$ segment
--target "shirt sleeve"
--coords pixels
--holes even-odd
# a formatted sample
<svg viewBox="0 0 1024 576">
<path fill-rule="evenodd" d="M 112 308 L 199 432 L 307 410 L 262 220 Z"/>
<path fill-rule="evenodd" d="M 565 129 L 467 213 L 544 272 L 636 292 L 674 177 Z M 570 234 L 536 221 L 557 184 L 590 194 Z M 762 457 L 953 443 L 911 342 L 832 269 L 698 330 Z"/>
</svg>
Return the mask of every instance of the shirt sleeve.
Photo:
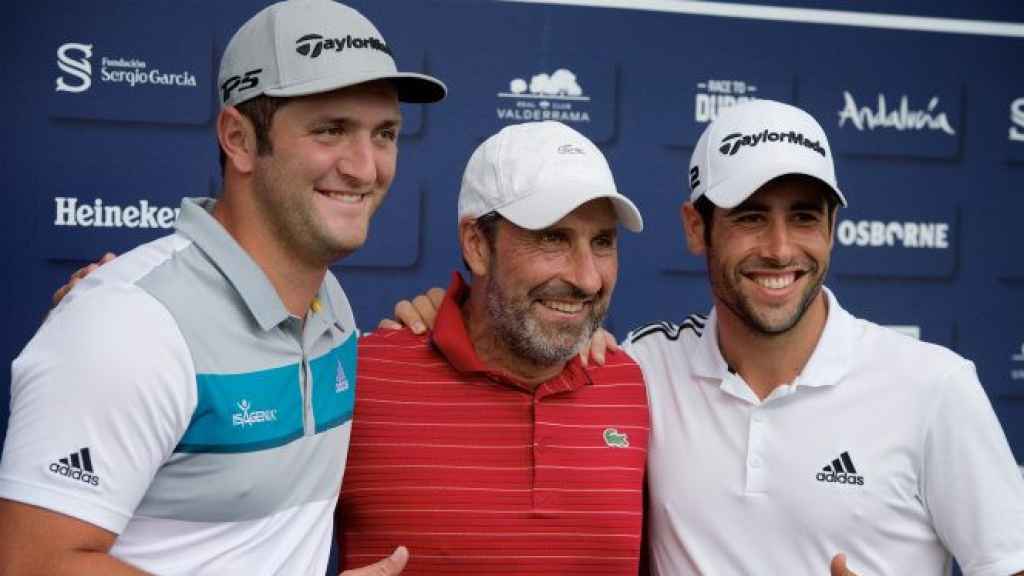
<svg viewBox="0 0 1024 576">
<path fill-rule="evenodd" d="M 965 362 L 949 376 L 939 391 L 942 395 L 928 429 L 923 452 L 922 494 L 938 535 L 957 560 L 966 576 L 1004 576 L 1024 570 L 1024 484 L 1003 431 L 971 363 Z"/>
<path fill-rule="evenodd" d="M 188 348 L 170 313 L 156 299 L 131 284 L 98 288 L 55 310 L 12 365 L 10 418 L 0 466 L 0 496 L 72 516 L 118 534 L 122 532 L 159 468 L 171 456 L 196 407 L 195 374 Z"/>
</svg>

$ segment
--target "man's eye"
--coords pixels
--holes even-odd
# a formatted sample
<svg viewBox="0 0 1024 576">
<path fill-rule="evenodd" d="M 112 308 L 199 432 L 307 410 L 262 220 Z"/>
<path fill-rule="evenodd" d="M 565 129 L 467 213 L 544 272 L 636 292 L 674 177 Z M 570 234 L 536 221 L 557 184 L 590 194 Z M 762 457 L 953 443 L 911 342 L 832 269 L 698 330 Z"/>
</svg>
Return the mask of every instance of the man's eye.
<svg viewBox="0 0 1024 576">
<path fill-rule="evenodd" d="M 616 243 L 615 237 L 604 235 L 603 236 L 599 236 L 594 239 L 594 247 L 601 249 L 607 249 L 615 247 Z"/>
<path fill-rule="evenodd" d="M 398 136 L 398 130 L 394 128 L 386 128 L 378 131 L 378 137 L 388 141 L 393 141 L 397 140 Z"/>
<path fill-rule="evenodd" d="M 540 235 L 541 241 L 547 244 L 555 244 L 563 242 L 565 239 L 564 235 L 556 232 L 545 232 Z"/>
</svg>

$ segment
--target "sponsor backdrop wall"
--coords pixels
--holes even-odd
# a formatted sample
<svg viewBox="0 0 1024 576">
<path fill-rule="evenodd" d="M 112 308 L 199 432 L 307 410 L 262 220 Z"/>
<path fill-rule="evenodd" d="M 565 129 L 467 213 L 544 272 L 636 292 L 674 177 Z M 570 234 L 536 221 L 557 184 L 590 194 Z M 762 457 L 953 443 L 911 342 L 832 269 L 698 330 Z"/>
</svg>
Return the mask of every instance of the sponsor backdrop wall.
<svg viewBox="0 0 1024 576">
<path fill-rule="evenodd" d="M 335 267 L 365 329 L 373 327 L 399 298 L 448 281 L 451 270 L 461 267 L 455 234 L 457 196 L 463 163 L 481 139 L 507 123 L 544 118 L 566 120 L 604 148 L 623 191 L 641 207 L 648 230 L 621 238 L 621 276 L 608 324 L 618 335 L 649 320 L 677 320 L 710 307 L 702 261 L 686 254 L 677 211 L 686 194 L 686 164 L 701 128 L 723 108 L 739 101 L 766 97 L 796 103 L 814 114 L 830 134 L 838 159 L 838 177 L 851 205 L 839 215 L 830 285 L 850 311 L 954 349 L 974 360 L 1020 462 L 1024 460 L 1024 79 L 1024 6 L 1016 2 L 902 2 L 897 9 L 905 18 L 876 14 L 897 10 L 882 1 L 789 2 L 789 12 L 738 3 L 621 2 L 630 8 L 533 3 L 404 0 L 351 1 L 377 23 L 405 68 L 427 71 L 447 81 L 451 96 L 439 106 L 406 106 L 398 179 L 373 225 L 366 249 Z M 72 271 L 108 250 L 119 251 L 169 232 L 180 197 L 216 193 L 220 181 L 212 124 L 217 112 L 215 77 L 220 54 L 233 29 L 266 3 L 262 1 L 45 1 L 13 3 L 14 19 L 6 19 L 6 117 L 4 263 L 7 328 L 0 338 L 5 363 L 19 353 L 47 311 L 51 294 Z M 0 384 L 0 430 L 6 428 L 8 381 Z M 839 12 L 809 10 L 824 4 Z"/>
</svg>

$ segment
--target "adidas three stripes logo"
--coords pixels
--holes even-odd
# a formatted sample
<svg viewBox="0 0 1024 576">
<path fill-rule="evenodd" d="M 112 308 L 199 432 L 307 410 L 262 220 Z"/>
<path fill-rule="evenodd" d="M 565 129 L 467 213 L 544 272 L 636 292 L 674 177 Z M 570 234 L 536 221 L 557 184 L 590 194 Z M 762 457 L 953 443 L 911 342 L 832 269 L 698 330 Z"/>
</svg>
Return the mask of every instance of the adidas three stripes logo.
<svg viewBox="0 0 1024 576">
<path fill-rule="evenodd" d="M 864 477 L 859 475 L 848 452 L 844 451 L 827 465 L 816 475 L 816 479 L 820 482 L 854 485 L 864 485 Z"/>
<path fill-rule="evenodd" d="M 64 457 L 60 458 L 49 465 L 49 469 L 52 473 L 95 486 L 99 486 L 99 478 L 94 472 L 91 456 L 89 448 L 85 447 Z"/>
</svg>

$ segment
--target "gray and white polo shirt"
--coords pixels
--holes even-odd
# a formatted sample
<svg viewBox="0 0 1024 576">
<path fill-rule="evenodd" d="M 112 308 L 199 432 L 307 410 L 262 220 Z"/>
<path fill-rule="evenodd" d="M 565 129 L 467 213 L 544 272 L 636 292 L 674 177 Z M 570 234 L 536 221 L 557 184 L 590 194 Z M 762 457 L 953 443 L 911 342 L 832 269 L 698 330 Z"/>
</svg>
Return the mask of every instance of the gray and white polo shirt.
<svg viewBox="0 0 1024 576">
<path fill-rule="evenodd" d="M 119 535 L 111 553 L 129 563 L 156 574 L 324 574 L 328 560 L 334 507 L 345 465 L 356 382 L 356 330 L 351 308 L 336 278 L 329 271 L 305 320 L 289 315 L 265 274 L 210 214 L 214 201 L 185 199 L 174 234 L 136 248 L 90 275 L 57 307 L 13 364 L 11 416 L 0 468 L 0 497 L 40 506 L 89 522 Z"/>
</svg>

